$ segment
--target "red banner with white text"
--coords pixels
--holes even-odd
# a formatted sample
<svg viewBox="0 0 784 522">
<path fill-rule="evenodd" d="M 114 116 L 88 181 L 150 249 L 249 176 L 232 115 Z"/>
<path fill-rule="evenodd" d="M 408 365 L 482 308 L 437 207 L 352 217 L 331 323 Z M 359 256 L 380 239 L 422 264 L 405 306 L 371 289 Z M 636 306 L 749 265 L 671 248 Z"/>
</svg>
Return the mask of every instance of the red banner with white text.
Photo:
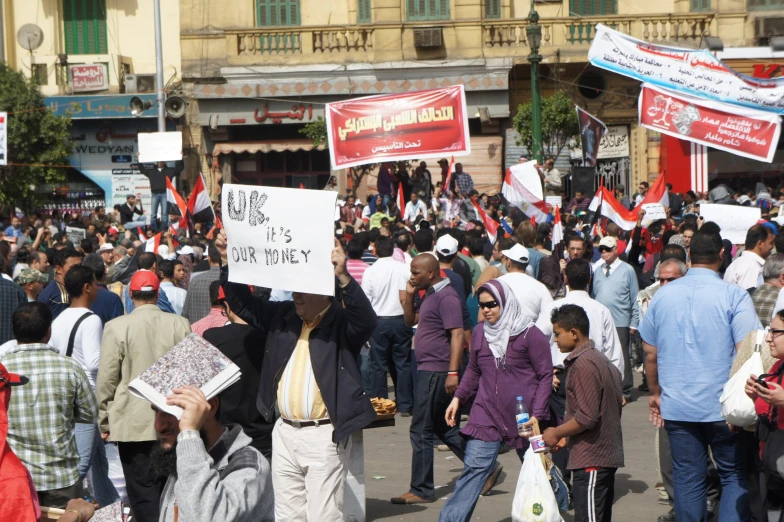
<svg viewBox="0 0 784 522">
<path fill-rule="evenodd" d="M 680 94 L 647 84 L 643 84 L 639 104 L 639 121 L 643 126 L 677 138 L 701 144 L 738 155 L 770 163 L 775 153 L 780 133 L 780 117 L 774 114 Z"/>
<path fill-rule="evenodd" d="M 330 103 L 326 106 L 326 122 L 332 168 L 337 169 L 376 162 L 466 155 L 470 154 L 470 146 L 464 87 L 460 85 L 451 87 L 407 93 L 366 97 L 350 101 Z"/>
</svg>

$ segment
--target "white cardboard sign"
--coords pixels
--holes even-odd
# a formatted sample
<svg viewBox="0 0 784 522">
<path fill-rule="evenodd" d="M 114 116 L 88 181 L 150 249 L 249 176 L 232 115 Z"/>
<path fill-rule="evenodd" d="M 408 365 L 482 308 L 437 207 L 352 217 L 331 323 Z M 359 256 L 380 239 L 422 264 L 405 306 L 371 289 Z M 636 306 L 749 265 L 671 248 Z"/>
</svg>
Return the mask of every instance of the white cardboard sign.
<svg viewBox="0 0 784 522">
<path fill-rule="evenodd" d="M 667 218 L 666 211 L 663 205 L 659 203 L 653 203 L 649 204 L 642 205 L 642 209 L 645 210 L 645 214 L 643 218 L 642 225 L 645 229 L 646 228 L 655 221 L 661 220 Z"/>
<path fill-rule="evenodd" d="M 335 283 L 334 268 L 331 262 L 331 253 L 334 247 L 334 212 L 337 196 L 336 192 L 229 184 L 225 184 L 222 191 L 223 224 L 226 230 L 228 242 L 229 281 L 274 289 L 333 296 Z"/>
<path fill-rule="evenodd" d="M 561 196 L 546 196 L 545 200 L 546 204 L 551 206 L 554 207 L 556 206 L 561 207 L 563 206 L 563 201 Z"/>
<path fill-rule="evenodd" d="M 700 213 L 706 222 L 715 222 L 721 229 L 721 233 L 722 239 L 727 239 L 733 244 L 744 244 L 748 229 L 755 225 L 759 220 L 761 216 L 760 208 L 731 205 L 713 204 L 700 204 Z"/>
<path fill-rule="evenodd" d="M 182 132 L 155 132 L 151 133 L 138 133 L 139 158 L 139 162 L 144 163 L 153 163 L 161 161 L 165 162 L 182 160 Z"/>
</svg>

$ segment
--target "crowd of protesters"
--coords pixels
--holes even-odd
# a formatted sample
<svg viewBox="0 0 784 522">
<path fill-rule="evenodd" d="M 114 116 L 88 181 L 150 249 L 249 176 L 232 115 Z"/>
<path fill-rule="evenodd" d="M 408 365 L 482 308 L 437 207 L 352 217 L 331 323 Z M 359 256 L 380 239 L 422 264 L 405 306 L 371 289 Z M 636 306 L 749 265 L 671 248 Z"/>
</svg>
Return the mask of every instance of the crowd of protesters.
<svg viewBox="0 0 784 522">
<path fill-rule="evenodd" d="M 634 372 L 644 375 L 639 390 L 648 394 L 662 485 L 660 496 L 673 510 L 659 521 L 704 521 L 719 512 L 721 521 L 784 521 L 784 477 L 774 464 L 784 453 L 779 441 L 784 349 L 784 234 L 776 221 L 780 189 L 764 186 L 738 193 L 722 185 L 705 195 L 670 193 L 666 219 L 643 226 L 644 210 L 631 231 L 588 211 L 591 195 L 579 193 L 566 203 L 558 225 L 553 214 L 538 224 L 498 195 L 479 194 L 470 173 L 441 159 L 435 177 L 426 165 L 383 164 L 366 206 L 352 193 L 337 196 L 333 254 L 336 298 L 229 282 L 226 232 L 208 222 L 186 231 L 148 225 L 134 197 L 108 214 L 103 207 L 85 215 L 11 217 L 0 243 L 0 519 L 37 520 L 41 507 L 65 509 L 61 520 L 86 522 L 96 507 L 124 501 L 137 521 L 343 520 L 353 433 L 372 425 L 377 415 L 369 399 L 394 397 L 399 416 L 410 417 L 411 487 L 389 501 L 405 505 L 435 502 L 434 452 L 439 442 L 465 465 L 452 494 L 440 511 L 441 522 L 470 520 L 479 497 L 490 493 L 501 477 L 500 453 L 514 448 L 522 462 L 530 441 L 518 431 L 515 406 L 521 400 L 552 455 L 555 495 L 564 510 L 574 510 L 574 521 L 611 520 L 616 470 L 625 464 L 621 420 L 624 406 L 633 400 Z M 130 394 L 128 384 L 192 332 L 201 335 L 241 367 L 241 380 L 210 400 L 196 387 L 177 388 L 167 400 L 185 411 L 179 419 Z M 723 421 L 720 398 L 725 384 L 755 349 L 757 332 L 765 327 L 764 375 L 749 377 L 744 390 L 756 408 L 759 426 L 735 426 Z M 760 207 L 762 218 L 737 246 L 722 237 L 720 227 L 699 217 L 699 206 L 706 202 Z M 545 192 L 561 195 L 561 176 L 549 160 L 541 171 Z M 613 190 L 620 203 L 634 209 L 650 187 L 644 181 L 630 197 L 620 185 Z M 73 228 L 83 232 L 75 245 Z"/>
</svg>

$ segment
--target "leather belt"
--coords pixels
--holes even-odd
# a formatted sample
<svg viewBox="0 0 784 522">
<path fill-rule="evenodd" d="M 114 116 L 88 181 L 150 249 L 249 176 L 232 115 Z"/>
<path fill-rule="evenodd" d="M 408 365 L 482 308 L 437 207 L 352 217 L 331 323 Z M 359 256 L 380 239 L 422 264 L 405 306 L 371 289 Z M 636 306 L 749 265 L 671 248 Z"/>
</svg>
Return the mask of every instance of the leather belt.
<svg viewBox="0 0 784 522">
<path fill-rule="evenodd" d="M 309 421 L 290 420 L 283 417 L 280 418 L 283 422 L 296 428 L 315 427 L 322 425 L 327 425 L 331 424 L 331 419 L 328 418 L 319 420 Z"/>
</svg>

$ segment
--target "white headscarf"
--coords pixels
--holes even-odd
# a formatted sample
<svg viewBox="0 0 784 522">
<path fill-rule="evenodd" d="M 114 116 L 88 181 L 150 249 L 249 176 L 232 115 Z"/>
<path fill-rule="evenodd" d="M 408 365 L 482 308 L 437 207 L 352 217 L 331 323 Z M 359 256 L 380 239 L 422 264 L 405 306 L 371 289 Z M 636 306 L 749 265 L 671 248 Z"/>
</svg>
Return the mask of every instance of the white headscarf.
<svg viewBox="0 0 784 522">
<path fill-rule="evenodd" d="M 533 325 L 533 322 L 522 314 L 519 303 L 508 285 L 504 282 L 496 279 L 484 284 L 480 289 L 488 290 L 500 306 L 500 318 L 494 325 L 484 320 L 484 335 L 496 360 L 496 365 L 504 361 L 510 338 L 519 335 Z"/>
</svg>

